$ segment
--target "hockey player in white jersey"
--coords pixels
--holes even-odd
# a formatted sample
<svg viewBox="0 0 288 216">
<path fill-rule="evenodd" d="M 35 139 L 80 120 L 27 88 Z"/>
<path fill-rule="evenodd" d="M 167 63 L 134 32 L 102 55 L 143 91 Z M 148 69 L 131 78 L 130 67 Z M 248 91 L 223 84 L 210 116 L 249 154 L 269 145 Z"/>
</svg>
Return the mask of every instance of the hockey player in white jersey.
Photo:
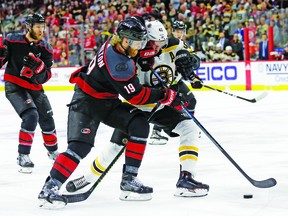
<svg viewBox="0 0 288 216">
<path fill-rule="evenodd" d="M 159 85 L 159 82 L 151 71 L 151 62 L 153 65 L 153 69 L 160 75 L 167 85 L 181 93 L 183 93 L 186 105 L 189 104 L 190 95 L 190 91 L 185 83 L 181 79 L 178 83 L 174 83 L 177 73 L 182 75 L 186 79 L 193 85 L 202 85 L 201 80 L 197 77 L 193 71 L 199 66 L 199 58 L 192 55 L 185 48 L 185 44 L 177 38 L 167 40 L 167 33 L 162 23 L 158 21 L 145 22 L 149 38 L 149 45 L 146 49 L 141 51 L 140 55 L 146 58 L 140 58 L 138 62 L 139 66 L 138 74 L 141 82 L 146 85 L 153 86 Z M 197 197 L 206 196 L 209 190 L 209 186 L 195 180 L 196 172 L 196 166 L 198 158 L 198 152 L 200 139 L 199 134 L 199 129 L 193 120 L 184 115 L 179 106 L 179 110 L 167 106 L 159 110 L 152 115 L 151 122 L 155 123 L 168 134 L 180 138 L 178 151 L 180 163 L 180 173 L 179 178 L 176 184 L 176 189 L 175 196 L 186 197 Z M 111 139 L 110 148 L 105 148 L 96 158 L 91 165 L 89 171 L 82 177 L 69 181 L 66 186 L 67 191 L 74 192 L 97 180 L 102 174 L 108 166 L 125 144 L 125 134 L 118 130 L 115 130 Z M 141 110 L 150 111 L 154 105 L 150 106 L 141 106 Z M 119 198 L 123 200 L 134 200 L 134 198 L 127 195 Z M 177 70 L 174 62 L 176 60 Z M 137 200 L 142 199 L 137 196 Z M 184 89 L 186 92 L 180 92 Z M 189 92 L 186 91 L 187 88 Z"/>
<path fill-rule="evenodd" d="M 169 75 L 170 80 L 172 78 L 171 74 L 173 75 L 175 71 L 175 63 L 174 59 L 178 50 L 184 49 L 188 49 L 191 53 L 192 49 L 182 40 L 186 32 L 186 26 L 184 22 L 177 20 L 173 22 L 172 29 L 172 36 L 168 40 L 168 46 L 164 49 L 160 50 L 157 55 L 155 59 L 155 64 L 154 68 L 159 68 L 159 62 L 161 62 L 161 74 L 166 80 Z M 148 142 L 151 145 L 165 145 L 168 141 L 168 137 L 164 136 L 161 129 L 156 125 L 154 125 L 151 135 Z M 196 100 L 192 92 L 183 84 L 182 88 L 185 88 L 185 92 L 189 92 L 189 105 L 188 109 L 191 114 L 194 114 L 194 110 L 196 105 Z M 193 88 L 201 88 L 202 86 L 200 82 L 194 83 Z"/>
</svg>

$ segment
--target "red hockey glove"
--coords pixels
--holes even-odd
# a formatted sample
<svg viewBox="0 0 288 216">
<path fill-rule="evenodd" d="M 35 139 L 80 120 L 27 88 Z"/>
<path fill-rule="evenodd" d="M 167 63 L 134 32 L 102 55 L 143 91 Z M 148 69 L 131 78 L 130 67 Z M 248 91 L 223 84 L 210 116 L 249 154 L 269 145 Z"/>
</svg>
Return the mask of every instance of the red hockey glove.
<svg viewBox="0 0 288 216">
<path fill-rule="evenodd" d="M 23 60 L 24 68 L 25 66 L 31 70 L 32 70 L 33 73 L 38 74 L 44 71 L 45 71 L 45 66 L 44 62 L 40 59 L 36 57 L 35 57 L 33 53 L 29 53 L 27 57 L 26 55 Z"/>
<path fill-rule="evenodd" d="M 171 89 L 166 88 L 164 89 L 165 93 L 164 91 L 164 95 L 163 99 L 159 100 L 159 104 L 160 103 L 164 105 L 168 106 L 172 105 L 172 104 L 175 99 L 177 95 L 177 92 Z"/>
<path fill-rule="evenodd" d="M 20 72 L 20 76 L 25 76 L 23 77 L 31 78 L 34 74 L 32 70 L 28 67 L 27 66 L 23 66 Z"/>
</svg>

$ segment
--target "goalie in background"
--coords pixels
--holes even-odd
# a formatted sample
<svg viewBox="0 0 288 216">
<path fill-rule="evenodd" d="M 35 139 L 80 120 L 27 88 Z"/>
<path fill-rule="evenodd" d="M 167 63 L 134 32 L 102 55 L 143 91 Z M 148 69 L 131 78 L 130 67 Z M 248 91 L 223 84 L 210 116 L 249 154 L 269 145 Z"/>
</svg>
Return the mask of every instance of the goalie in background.
<svg viewBox="0 0 288 216">
<path fill-rule="evenodd" d="M 155 88 L 160 85 L 159 81 L 151 71 L 152 65 L 155 72 L 159 74 L 170 88 L 176 90 L 177 94 L 185 104 L 188 111 L 191 103 L 194 108 L 194 96 L 191 97 L 190 90 L 184 80 L 193 86 L 201 87 L 202 83 L 201 79 L 195 74 L 193 70 L 200 66 L 200 59 L 185 49 L 181 49 L 171 50 L 171 47 L 178 47 L 181 42 L 179 39 L 167 40 L 167 33 L 164 27 L 158 20 L 146 22 L 146 26 L 149 40 L 146 48 L 140 51 L 140 56 L 138 60 L 138 74 L 141 84 L 147 86 L 151 86 Z M 149 121 L 165 131 L 170 137 L 179 137 L 179 144 L 178 151 L 180 167 L 180 172 L 178 180 L 176 184 L 176 189 L 175 196 L 184 197 L 199 197 L 206 196 L 209 190 L 209 186 L 195 180 L 196 172 L 196 167 L 198 159 L 198 154 L 200 142 L 200 132 L 198 127 L 191 118 L 187 117 L 187 114 L 182 110 L 181 106 L 176 107 L 166 106 L 154 113 L 150 116 L 154 104 L 136 106 L 142 110 L 148 112 L 147 118 L 150 117 Z M 66 188 L 68 192 L 75 192 L 96 181 L 102 174 L 123 147 L 123 140 L 127 140 L 127 135 L 118 130 L 115 130 L 109 144 L 105 149 L 98 154 L 85 175 L 67 182 Z M 181 78 L 177 84 L 173 82 L 178 74 Z M 190 110 L 190 114 L 193 114 L 193 110 Z"/>
<path fill-rule="evenodd" d="M 42 84 L 46 83 L 51 77 L 51 67 L 53 63 L 53 52 L 52 48 L 47 42 L 43 40 L 45 28 L 45 20 L 42 15 L 34 13 L 27 16 L 25 21 L 26 25 L 27 33 L 23 34 L 14 33 L 8 34 L 4 41 L 3 46 L 0 46 L 0 66 L 4 65 L 7 61 L 4 77 L 5 85 L 5 93 L 6 97 L 10 102 L 16 112 L 22 120 L 19 135 L 18 152 L 17 163 L 19 166 L 19 172 L 26 173 L 31 173 L 33 169 L 34 164 L 29 157 L 34 137 L 35 130 L 38 122 L 42 131 L 42 136 L 44 141 L 44 145 L 48 152 L 48 157 L 54 161 L 58 154 L 57 138 L 52 108 L 49 101 L 43 89 Z"/>
</svg>

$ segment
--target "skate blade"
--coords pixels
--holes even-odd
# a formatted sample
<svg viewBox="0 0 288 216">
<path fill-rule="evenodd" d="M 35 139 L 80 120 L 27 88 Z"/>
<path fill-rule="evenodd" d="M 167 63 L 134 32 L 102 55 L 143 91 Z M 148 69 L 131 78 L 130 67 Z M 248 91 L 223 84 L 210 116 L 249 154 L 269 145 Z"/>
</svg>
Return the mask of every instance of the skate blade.
<svg viewBox="0 0 288 216">
<path fill-rule="evenodd" d="M 152 140 L 150 140 L 149 143 L 151 145 L 166 145 L 168 141 Z"/>
<path fill-rule="evenodd" d="M 67 203 L 59 201 L 53 201 L 52 203 L 47 201 L 48 200 L 43 199 L 39 199 L 39 200 L 38 204 L 40 208 L 45 209 L 60 209 L 64 208 L 67 204 Z"/>
<path fill-rule="evenodd" d="M 31 167 L 20 167 L 18 170 L 18 172 L 26 174 L 31 174 L 33 170 L 33 168 Z"/>
<path fill-rule="evenodd" d="M 122 191 L 120 195 L 119 199 L 123 201 L 147 201 L 152 199 L 152 197 L 151 193 L 141 194 L 133 192 L 127 191 Z"/>
<path fill-rule="evenodd" d="M 175 192 L 174 196 L 181 197 L 203 197 L 208 195 L 208 190 L 206 189 L 193 189 L 195 190 L 184 188 L 177 188 L 176 192 Z"/>
</svg>

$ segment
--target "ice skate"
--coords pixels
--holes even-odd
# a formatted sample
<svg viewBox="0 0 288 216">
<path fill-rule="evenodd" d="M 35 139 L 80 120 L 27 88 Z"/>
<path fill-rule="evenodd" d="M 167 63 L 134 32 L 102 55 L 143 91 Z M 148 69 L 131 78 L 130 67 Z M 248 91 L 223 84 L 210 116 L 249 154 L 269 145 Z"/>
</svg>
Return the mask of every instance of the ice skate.
<svg viewBox="0 0 288 216">
<path fill-rule="evenodd" d="M 59 188 L 56 182 L 56 180 L 54 180 L 49 177 L 48 177 L 39 195 L 38 196 L 39 203 L 39 207 L 43 208 L 52 209 L 57 209 L 62 208 L 67 205 L 67 198 L 63 197 L 59 192 Z"/>
<path fill-rule="evenodd" d="M 121 180 L 120 188 L 122 191 L 121 195 L 120 196 L 120 200 L 127 201 L 144 201 L 151 200 L 152 198 L 151 194 L 153 193 L 153 188 L 146 186 L 143 185 L 136 177 L 131 174 L 124 173 L 122 177 L 122 182 Z"/>
<path fill-rule="evenodd" d="M 57 151 L 49 151 L 47 152 L 48 158 L 54 162 L 57 157 L 59 154 L 60 153 L 56 150 Z"/>
<path fill-rule="evenodd" d="M 200 197 L 208 195 L 209 187 L 209 186 L 200 182 L 195 181 L 190 173 L 186 171 L 181 171 L 179 179 L 176 185 L 177 190 L 176 191 L 174 195 L 180 197 Z"/>
<path fill-rule="evenodd" d="M 85 177 L 86 176 L 82 176 L 80 177 L 70 181 L 66 184 L 66 190 L 69 192 L 75 192 L 85 187 L 90 184 Z"/>
<path fill-rule="evenodd" d="M 34 164 L 29 157 L 29 154 L 19 154 L 19 156 L 17 158 L 17 163 L 20 167 L 18 171 L 22 173 L 26 173 L 28 174 L 32 173 L 33 167 L 34 169 Z"/>
<path fill-rule="evenodd" d="M 157 130 L 153 130 L 149 140 L 149 144 L 152 145 L 163 145 L 167 144 L 168 140 L 168 138 L 167 137 L 162 135 L 161 132 L 162 131 Z"/>
</svg>

